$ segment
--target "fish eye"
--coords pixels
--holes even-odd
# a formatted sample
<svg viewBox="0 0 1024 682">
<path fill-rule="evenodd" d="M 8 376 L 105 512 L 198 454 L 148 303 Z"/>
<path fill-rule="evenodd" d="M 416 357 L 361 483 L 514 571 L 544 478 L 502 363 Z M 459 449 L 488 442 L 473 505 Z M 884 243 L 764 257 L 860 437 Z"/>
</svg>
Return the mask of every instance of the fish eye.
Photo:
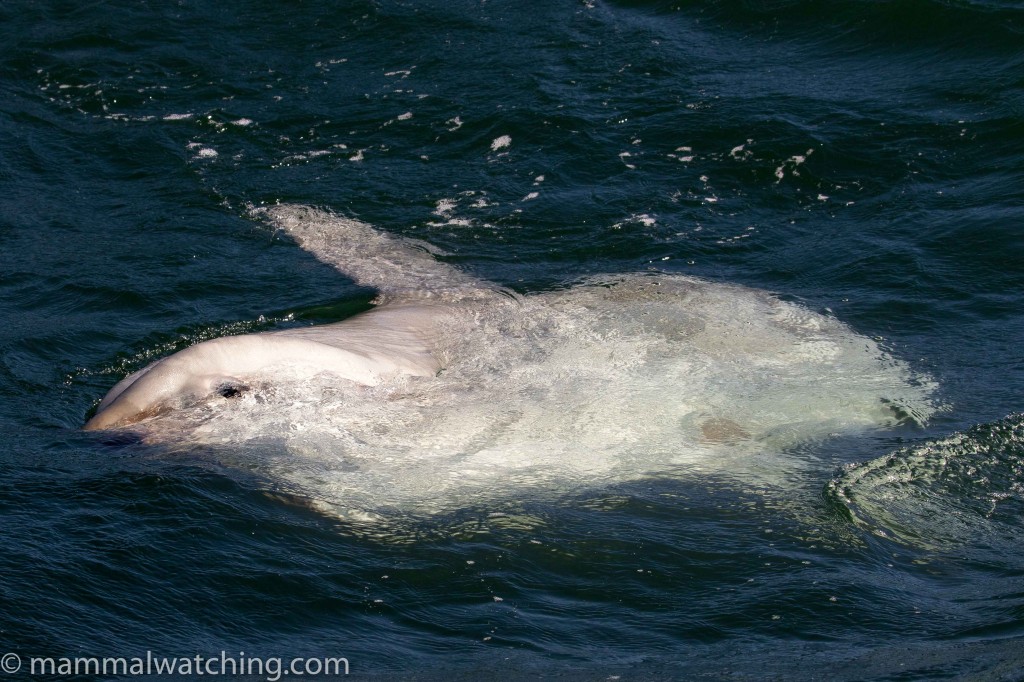
<svg viewBox="0 0 1024 682">
<path fill-rule="evenodd" d="M 221 396 L 229 399 L 239 397 L 249 388 L 245 386 L 237 384 L 223 384 L 216 389 L 216 393 Z"/>
</svg>

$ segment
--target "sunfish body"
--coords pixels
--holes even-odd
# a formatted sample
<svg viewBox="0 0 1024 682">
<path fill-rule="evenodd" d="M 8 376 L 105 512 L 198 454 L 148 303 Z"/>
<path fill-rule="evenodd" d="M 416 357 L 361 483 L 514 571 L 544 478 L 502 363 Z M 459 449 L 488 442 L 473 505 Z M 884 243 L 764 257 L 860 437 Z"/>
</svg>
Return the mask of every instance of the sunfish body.
<svg viewBox="0 0 1024 682">
<path fill-rule="evenodd" d="M 133 430 L 151 443 L 238 448 L 222 456 L 270 473 L 321 505 L 366 510 L 394 507 L 446 508 L 489 495 L 636 479 L 650 475 L 694 471 L 779 478 L 790 447 L 810 440 L 924 420 L 932 413 L 933 384 L 839 321 L 754 289 L 662 273 L 593 278 L 556 290 L 521 296 L 470 276 L 440 261 L 428 245 L 388 236 L 360 222 L 305 207 L 281 206 L 266 211 L 266 217 L 305 250 L 380 294 L 373 309 L 336 324 L 208 340 L 163 359 L 121 381 L 103 399 L 85 429 Z"/>
</svg>

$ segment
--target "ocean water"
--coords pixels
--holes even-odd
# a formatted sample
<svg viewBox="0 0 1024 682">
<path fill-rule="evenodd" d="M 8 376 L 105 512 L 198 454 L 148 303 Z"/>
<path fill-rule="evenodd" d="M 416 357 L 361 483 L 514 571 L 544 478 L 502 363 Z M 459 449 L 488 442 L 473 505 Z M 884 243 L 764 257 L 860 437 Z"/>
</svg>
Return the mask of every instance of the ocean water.
<svg viewBox="0 0 1024 682">
<path fill-rule="evenodd" d="M 348 659 L 351 676 L 373 679 L 1022 679 L 1024 675 L 1024 315 L 1024 10 L 999 1 L 550 2 L 10 2 L 0 4 L 0 633 L 1 667 L 10 679 L 32 679 L 30 658 L 110 657 Z M 153 360 L 211 337 L 338 321 L 370 307 L 371 292 L 273 232 L 259 210 L 279 203 L 319 207 L 434 246 L 451 266 L 529 297 L 599 274 L 661 273 L 765 291 L 843 324 L 934 385 L 932 414 L 878 429 L 787 445 L 785 455 L 801 463 L 772 478 L 713 473 L 626 479 L 489 503 L 471 501 L 404 521 L 401 533 L 377 532 L 328 513 L 244 466 L 249 444 L 202 445 L 168 452 L 131 438 L 79 429 L 113 383 Z"/>
</svg>

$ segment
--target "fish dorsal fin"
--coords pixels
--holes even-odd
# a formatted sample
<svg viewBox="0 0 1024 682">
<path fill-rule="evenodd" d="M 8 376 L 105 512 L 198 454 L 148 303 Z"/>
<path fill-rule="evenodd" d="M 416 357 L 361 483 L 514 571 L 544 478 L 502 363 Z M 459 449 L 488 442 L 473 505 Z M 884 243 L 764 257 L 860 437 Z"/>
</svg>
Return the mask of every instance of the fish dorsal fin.
<svg viewBox="0 0 1024 682">
<path fill-rule="evenodd" d="M 439 250 L 419 240 L 396 237 L 383 233 L 363 222 L 311 207 L 285 204 L 256 211 L 265 215 L 276 228 L 290 236 L 300 247 L 352 279 L 359 285 L 376 288 L 387 301 L 431 298 L 460 299 L 498 291 L 498 287 L 481 281 L 438 260 Z"/>
</svg>

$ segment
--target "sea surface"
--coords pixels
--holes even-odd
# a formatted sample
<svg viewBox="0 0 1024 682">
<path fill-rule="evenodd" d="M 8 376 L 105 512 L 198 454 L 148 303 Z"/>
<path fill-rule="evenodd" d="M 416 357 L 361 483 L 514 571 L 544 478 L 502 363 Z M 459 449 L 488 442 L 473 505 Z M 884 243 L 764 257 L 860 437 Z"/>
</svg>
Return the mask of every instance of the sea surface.
<svg viewBox="0 0 1024 682">
<path fill-rule="evenodd" d="M 0 5 L 0 652 L 4 678 L 32 679 L 30 658 L 121 657 L 308 659 L 345 657 L 352 677 L 375 679 L 1024 680 L 1024 9 L 998 0 L 569 1 L 109 1 L 5 0 Z M 800 469 L 770 482 L 727 475 L 660 477 L 522 498 L 498 508 L 472 503 L 406 524 L 402 537 L 370 532 L 300 503 L 238 466 L 246 447 L 158 457 L 146 443 L 79 430 L 110 386 L 151 361 L 210 337 L 340 320 L 368 308 L 373 295 L 285 240 L 255 216 L 277 203 L 319 207 L 435 246 L 450 265 L 528 296 L 597 273 L 663 272 L 767 291 L 845 324 L 933 383 L 935 412 L 925 421 L 794 445 Z M 223 679 L 293 679 L 269 665 L 260 675 L 224 674 Z"/>
</svg>

